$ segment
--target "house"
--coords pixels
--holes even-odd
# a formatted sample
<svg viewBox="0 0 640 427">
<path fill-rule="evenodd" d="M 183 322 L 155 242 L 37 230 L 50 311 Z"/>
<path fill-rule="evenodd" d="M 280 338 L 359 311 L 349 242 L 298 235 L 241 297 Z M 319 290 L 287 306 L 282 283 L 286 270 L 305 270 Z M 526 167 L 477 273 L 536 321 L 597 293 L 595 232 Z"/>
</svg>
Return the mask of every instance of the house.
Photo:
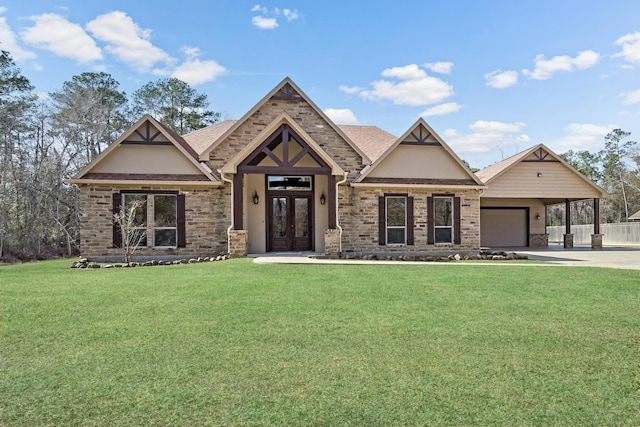
<svg viewBox="0 0 640 427">
<path fill-rule="evenodd" d="M 544 228 L 530 225 L 545 203 L 571 197 L 562 192 L 543 193 L 551 188 L 542 186 L 540 192 L 519 193 L 501 182 L 519 174 L 532 155 L 555 161 L 559 158 L 541 145 L 517 157 L 495 174 L 489 167 L 482 176 L 474 174 L 423 119 L 418 119 L 399 139 L 374 126 L 339 126 L 333 123 L 293 81 L 286 77 L 239 120 L 227 120 L 182 136 L 148 115 L 143 117 L 69 181 L 79 189 L 81 209 L 81 247 L 83 255 L 94 258 L 119 256 L 120 236 L 112 215 L 135 201 L 143 203 L 139 210 L 140 226 L 147 230 L 147 237 L 137 254 L 151 256 L 179 256 L 227 253 L 237 257 L 252 253 L 309 251 L 334 255 L 345 253 L 477 253 L 483 241 L 480 229 L 485 227 L 495 234 L 510 212 L 525 216 L 509 227 L 520 227 L 528 236 L 517 244 L 544 243 L 544 239 L 530 237 L 529 233 L 544 235 Z M 564 162 L 558 160 L 559 165 L 539 165 L 547 180 L 570 178 L 581 190 L 576 197 L 603 197 L 605 193 Z M 500 216 L 493 213 L 494 208 L 509 208 Z M 573 192 L 573 186 L 562 191 Z"/>
</svg>

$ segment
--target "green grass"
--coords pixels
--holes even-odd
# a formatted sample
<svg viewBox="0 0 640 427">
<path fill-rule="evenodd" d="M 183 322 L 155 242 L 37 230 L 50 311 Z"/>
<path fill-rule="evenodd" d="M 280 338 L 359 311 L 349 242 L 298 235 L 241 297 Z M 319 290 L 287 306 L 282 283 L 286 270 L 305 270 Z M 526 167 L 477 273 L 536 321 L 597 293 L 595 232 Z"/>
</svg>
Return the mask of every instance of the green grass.
<svg viewBox="0 0 640 427">
<path fill-rule="evenodd" d="M 246 259 L 225 262 L 130 269 L 68 270 L 69 260 L 0 267 L 0 426 L 61 425 L 177 425 L 458 425 L 571 425 L 639 425 L 640 271 L 524 266 L 433 265 L 257 265 Z"/>
</svg>

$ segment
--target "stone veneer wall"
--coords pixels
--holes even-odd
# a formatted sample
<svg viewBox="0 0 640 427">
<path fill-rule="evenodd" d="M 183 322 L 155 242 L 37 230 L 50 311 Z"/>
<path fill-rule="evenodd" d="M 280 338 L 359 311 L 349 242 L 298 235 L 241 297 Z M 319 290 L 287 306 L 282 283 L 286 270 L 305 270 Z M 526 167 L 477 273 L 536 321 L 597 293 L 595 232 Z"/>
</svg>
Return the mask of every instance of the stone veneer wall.
<svg viewBox="0 0 640 427">
<path fill-rule="evenodd" d="M 533 233 L 529 235 L 529 246 L 532 247 L 547 247 L 548 245 L 548 234 L 533 234 Z"/>
<path fill-rule="evenodd" d="M 263 129 L 277 118 L 285 110 L 329 156 L 346 171 L 349 171 L 349 179 L 353 180 L 363 166 L 361 157 L 354 148 L 349 145 L 310 105 L 303 101 L 289 100 L 272 100 L 268 101 L 249 118 L 234 132 L 225 140 L 220 143 L 210 154 L 207 164 L 211 169 L 215 171 L 221 168 L 234 156 L 254 139 Z"/>
<path fill-rule="evenodd" d="M 340 205 L 339 223 L 343 228 L 342 248 L 344 253 L 353 252 L 380 253 L 385 252 L 469 252 L 480 251 L 480 190 L 456 190 L 452 193 L 461 198 L 461 244 L 433 245 L 427 245 L 427 197 L 435 193 L 451 193 L 450 189 L 410 189 L 388 188 L 377 189 L 345 187 L 340 187 L 339 197 Z M 414 198 L 414 245 L 388 246 L 378 244 L 378 224 L 379 216 L 378 198 L 386 193 L 406 193 Z"/>
<path fill-rule="evenodd" d="M 324 254 L 331 256 L 339 255 L 340 251 L 340 231 L 337 229 L 326 229 L 324 233 L 324 241 L 325 249 Z"/>
<path fill-rule="evenodd" d="M 185 195 L 186 233 L 186 248 L 140 248 L 135 252 L 135 256 L 153 256 L 158 257 L 180 255 L 213 255 L 226 254 L 228 249 L 226 231 L 230 224 L 230 185 L 218 188 L 186 187 L 155 187 L 129 186 L 125 187 L 109 185 L 92 185 L 90 186 L 79 186 L 79 192 L 81 211 L 80 220 L 81 232 L 80 243 L 82 255 L 86 257 L 108 257 L 119 256 L 123 253 L 120 248 L 113 248 L 112 235 L 112 195 L 122 190 L 157 190 L 178 191 Z"/>
</svg>

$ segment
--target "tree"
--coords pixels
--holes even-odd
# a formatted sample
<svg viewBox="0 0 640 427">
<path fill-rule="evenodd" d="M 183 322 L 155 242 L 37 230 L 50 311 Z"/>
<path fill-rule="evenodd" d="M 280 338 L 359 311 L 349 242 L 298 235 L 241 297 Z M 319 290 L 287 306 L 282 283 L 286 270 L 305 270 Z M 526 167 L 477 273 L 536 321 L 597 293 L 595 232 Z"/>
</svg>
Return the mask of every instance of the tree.
<svg viewBox="0 0 640 427">
<path fill-rule="evenodd" d="M 32 129 L 31 116 L 35 103 L 35 96 L 32 92 L 33 88 L 28 79 L 23 76 L 8 52 L 0 50 L 0 257 L 4 255 L 6 248 L 16 247 L 19 243 L 21 227 L 25 232 L 26 218 L 29 213 L 26 206 L 23 188 L 29 181 L 28 172 L 28 163 L 29 150 L 25 148 L 23 141 L 29 139 L 29 134 Z"/>
<path fill-rule="evenodd" d="M 58 138 L 63 139 L 73 147 L 76 157 L 76 169 L 83 166 L 94 158 L 120 134 L 128 125 L 123 111 L 127 101 L 126 94 L 118 90 L 119 83 L 108 74 L 103 72 L 86 72 L 73 77 L 70 81 L 64 82 L 62 90 L 50 94 L 53 102 L 53 119 Z"/>
<path fill-rule="evenodd" d="M 138 247 L 146 240 L 146 229 L 142 227 L 141 212 L 146 216 L 146 203 L 139 200 L 134 200 L 130 203 L 121 205 L 120 210 L 113 214 L 115 222 L 121 234 L 121 246 L 125 263 L 129 264 L 133 261 L 133 256 Z"/>
<path fill-rule="evenodd" d="M 206 94 L 200 94 L 188 84 L 176 78 L 170 78 L 148 83 L 133 93 L 131 112 L 133 116 L 139 117 L 145 114 L 149 114 L 181 135 L 217 122 L 222 114 L 205 109 L 209 106 Z"/>
<path fill-rule="evenodd" d="M 619 129 L 615 129 L 605 136 L 605 148 L 598 153 L 602 160 L 603 176 L 603 184 L 610 195 L 608 202 L 611 211 L 610 216 L 615 222 L 619 222 L 628 218 L 630 214 L 629 205 L 630 203 L 628 191 L 634 189 L 629 183 L 633 181 L 631 161 L 633 149 L 636 144 L 636 141 L 623 141 L 632 134 Z M 638 193 L 637 187 L 635 192 Z"/>
</svg>

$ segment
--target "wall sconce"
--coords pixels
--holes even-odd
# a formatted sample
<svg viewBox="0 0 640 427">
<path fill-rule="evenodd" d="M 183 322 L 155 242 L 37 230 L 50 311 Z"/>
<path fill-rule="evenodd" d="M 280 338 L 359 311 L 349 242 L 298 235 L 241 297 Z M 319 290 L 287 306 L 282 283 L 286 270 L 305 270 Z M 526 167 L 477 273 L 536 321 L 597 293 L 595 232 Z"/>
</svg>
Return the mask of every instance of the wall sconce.
<svg viewBox="0 0 640 427">
<path fill-rule="evenodd" d="M 320 201 L 321 205 L 324 205 L 326 202 L 326 198 L 324 194 L 324 193 L 323 191 L 320 197 Z"/>
<path fill-rule="evenodd" d="M 254 194 L 252 200 L 253 198 L 253 202 L 255 205 L 259 204 L 259 197 L 256 190 L 254 190 Z"/>
<path fill-rule="evenodd" d="M 540 178 L 543 176 L 542 172 L 537 172 L 537 177 Z"/>
<path fill-rule="evenodd" d="M 540 220 L 541 218 L 540 214 L 536 214 L 535 218 L 536 220 Z"/>
</svg>

